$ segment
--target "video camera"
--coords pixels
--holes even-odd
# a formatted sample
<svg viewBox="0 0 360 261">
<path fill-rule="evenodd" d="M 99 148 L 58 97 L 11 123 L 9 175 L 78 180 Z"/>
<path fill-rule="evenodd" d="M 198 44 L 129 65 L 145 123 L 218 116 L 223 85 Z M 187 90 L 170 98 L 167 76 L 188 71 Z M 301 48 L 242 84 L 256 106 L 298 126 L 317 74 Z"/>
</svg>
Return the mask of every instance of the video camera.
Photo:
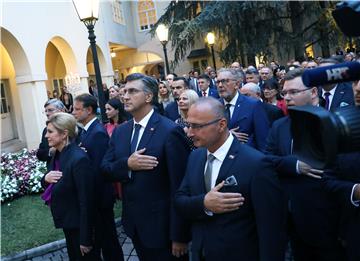
<svg viewBox="0 0 360 261">
<path fill-rule="evenodd" d="M 323 169 L 333 163 L 338 153 L 344 153 L 360 151 L 360 107 L 348 106 L 340 109 L 332 113 L 320 107 L 308 106 L 299 106 L 288 109 L 291 119 L 291 131 L 294 139 L 293 148 L 293 152 L 301 160 L 318 169 Z M 302 79 L 306 86 L 311 87 L 344 82 L 355 81 L 360 79 L 360 62 L 348 62 L 309 70 L 304 72 Z M 352 25 L 360 23 L 360 1 L 346 1 L 338 4 L 337 9 L 333 11 L 333 16 L 341 30 L 348 36 L 360 36 L 360 27 Z M 312 126 L 306 130 L 304 126 Z"/>
</svg>

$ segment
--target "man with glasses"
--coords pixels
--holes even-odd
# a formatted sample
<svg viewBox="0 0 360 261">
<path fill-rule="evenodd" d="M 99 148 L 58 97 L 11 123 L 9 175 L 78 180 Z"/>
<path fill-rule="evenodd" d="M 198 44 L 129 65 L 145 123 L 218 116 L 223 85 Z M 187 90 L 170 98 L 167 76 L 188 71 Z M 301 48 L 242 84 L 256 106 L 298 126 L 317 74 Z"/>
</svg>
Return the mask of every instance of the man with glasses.
<svg viewBox="0 0 360 261">
<path fill-rule="evenodd" d="M 107 179 L 122 182 L 123 198 L 122 223 L 126 233 L 132 240 L 140 260 L 151 261 L 186 260 L 187 244 L 189 240 L 189 228 L 184 220 L 176 214 L 173 204 L 173 197 L 183 177 L 188 155 L 190 150 L 186 142 L 183 129 L 168 119 L 154 112 L 153 106 L 157 101 L 157 82 L 152 78 L 141 74 L 137 73 L 127 76 L 124 91 L 124 109 L 132 115 L 133 119 L 115 129 L 111 137 L 109 148 L 101 165 Z"/>
<path fill-rule="evenodd" d="M 266 140 L 269 128 L 269 121 L 260 101 L 254 100 L 239 93 L 239 86 L 243 79 L 241 74 L 238 70 L 222 68 L 218 72 L 217 84 L 219 95 L 221 98 L 222 103 L 224 103 L 226 110 L 226 115 L 228 119 L 228 126 L 231 132 L 238 140 L 247 144 L 261 151 L 265 151 Z"/>
<path fill-rule="evenodd" d="M 47 131 L 47 127 L 45 127 L 42 133 L 41 144 L 40 142 L 39 147 L 36 153 L 37 158 L 41 161 L 47 162 L 47 166 L 49 166 L 50 161 L 55 151 L 55 148 L 50 148 L 48 142 L 47 138 L 45 136 Z M 60 100 L 56 99 L 49 99 L 44 105 L 45 112 L 47 119 L 49 119 L 51 115 L 52 115 L 57 112 L 65 112 L 65 105 Z"/>
<path fill-rule="evenodd" d="M 262 153 L 248 146 L 242 144 L 229 133 L 223 105 L 212 97 L 200 98 L 200 99 L 189 108 L 188 115 L 188 136 L 192 138 L 197 149 L 190 155 L 185 176 L 175 198 L 176 207 L 182 215 L 192 221 L 192 260 L 197 261 L 204 260 L 208 261 L 229 260 L 284 260 L 286 205 L 277 175 L 269 162 Z"/>
<path fill-rule="evenodd" d="M 331 194 L 325 191 L 321 180 L 322 170 L 318 170 L 306 163 L 298 160 L 296 156 L 292 154 L 293 141 L 290 128 L 292 119 L 288 116 L 278 120 L 273 123 L 268 139 L 266 152 L 277 156 L 273 161 L 276 163 L 281 182 L 288 198 L 289 226 L 289 237 L 295 260 L 303 261 L 310 260 L 324 260 L 328 261 L 345 260 L 343 254 L 343 250 L 337 238 L 338 226 L 338 206 Z M 302 80 L 303 69 L 298 68 L 288 72 L 284 78 L 285 82 L 283 87 L 282 94 L 286 102 L 288 107 L 308 105 L 318 106 L 319 101 L 317 87 L 310 88 L 305 86 Z M 303 126 L 306 128 L 313 128 L 313 132 L 318 131 L 312 126 Z"/>
</svg>

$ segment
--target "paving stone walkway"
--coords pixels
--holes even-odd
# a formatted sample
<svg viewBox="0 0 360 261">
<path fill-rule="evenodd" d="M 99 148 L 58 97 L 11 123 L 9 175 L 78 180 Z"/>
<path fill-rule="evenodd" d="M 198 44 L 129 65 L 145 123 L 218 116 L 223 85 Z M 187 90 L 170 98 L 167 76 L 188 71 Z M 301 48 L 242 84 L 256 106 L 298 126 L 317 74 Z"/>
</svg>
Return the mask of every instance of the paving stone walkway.
<svg viewBox="0 0 360 261">
<path fill-rule="evenodd" d="M 64 240 L 60 240 L 62 241 L 53 242 L 53 245 L 49 244 L 45 247 L 41 247 L 25 251 L 12 256 L 2 257 L 1 258 L 2 261 L 20 261 L 24 260 L 29 261 L 68 261 L 69 259 L 67 253 L 67 251 Z M 130 239 L 125 234 L 121 225 L 117 226 L 118 237 L 124 253 L 124 261 L 139 261 L 132 243 Z"/>
</svg>

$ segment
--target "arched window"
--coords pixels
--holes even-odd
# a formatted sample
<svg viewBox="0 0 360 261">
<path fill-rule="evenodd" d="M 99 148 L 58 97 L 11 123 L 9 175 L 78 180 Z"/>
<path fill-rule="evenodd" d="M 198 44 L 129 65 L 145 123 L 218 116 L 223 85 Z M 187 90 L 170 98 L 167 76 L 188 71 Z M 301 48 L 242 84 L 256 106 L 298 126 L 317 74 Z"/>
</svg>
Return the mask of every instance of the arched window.
<svg viewBox="0 0 360 261">
<path fill-rule="evenodd" d="M 125 21 L 123 13 L 122 4 L 120 1 L 121 0 L 113 0 L 112 7 L 113 14 L 113 18 L 114 22 L 125 25 Z"/>
<path fill-rule="evenodd" d="M 155 6 L 153 1 L 145 0 L 140 0 L 138 3 L 139 26 L 141 31 L 149 30 L 156 22 L 157 19 L 156 16 Z"/>
</svg>

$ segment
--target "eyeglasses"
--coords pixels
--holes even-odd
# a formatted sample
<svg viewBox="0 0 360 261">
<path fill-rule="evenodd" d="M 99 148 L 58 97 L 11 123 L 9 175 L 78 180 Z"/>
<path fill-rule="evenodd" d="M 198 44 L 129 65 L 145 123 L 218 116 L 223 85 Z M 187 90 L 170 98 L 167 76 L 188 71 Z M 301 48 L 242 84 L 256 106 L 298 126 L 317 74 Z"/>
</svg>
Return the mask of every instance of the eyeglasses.
<svg viewBox="0 0 360 261">
<path fill-rule="evenodd" d="M 281 96 L 284 97 L 287 95 L 289 95 L 291 97 L 295 96 L 300 93 L 305 91 L 312 90 L 310 89 L 294 90 L 293 88 L 293 90 L 283 91 L 280 92 Z"/>
<path fill-rule="evenodd" d="M 228 83 L 231 81 L 237 81 L 234 79 L 223 79 L 219 80 L 216 80 L 216 83 L 217 85 L 221 83 L 223 84 Z"/>
<path fill-rule="evenodd" d="M 45 109 L 45 113 L 49 113 L 57 111 L 57 109 Z"/>
<path fill-rule="evenodd" d="M 186 125 L 186 127 L 194 129 L 200 129 L 205 127 L 216 123 L 220 121 L 223 118 L 219 118 L 219 119 L 214 120 L 207 123 L 201 124 L 192 123 L 188 123 L 184 124 Z"/>
</svg>

